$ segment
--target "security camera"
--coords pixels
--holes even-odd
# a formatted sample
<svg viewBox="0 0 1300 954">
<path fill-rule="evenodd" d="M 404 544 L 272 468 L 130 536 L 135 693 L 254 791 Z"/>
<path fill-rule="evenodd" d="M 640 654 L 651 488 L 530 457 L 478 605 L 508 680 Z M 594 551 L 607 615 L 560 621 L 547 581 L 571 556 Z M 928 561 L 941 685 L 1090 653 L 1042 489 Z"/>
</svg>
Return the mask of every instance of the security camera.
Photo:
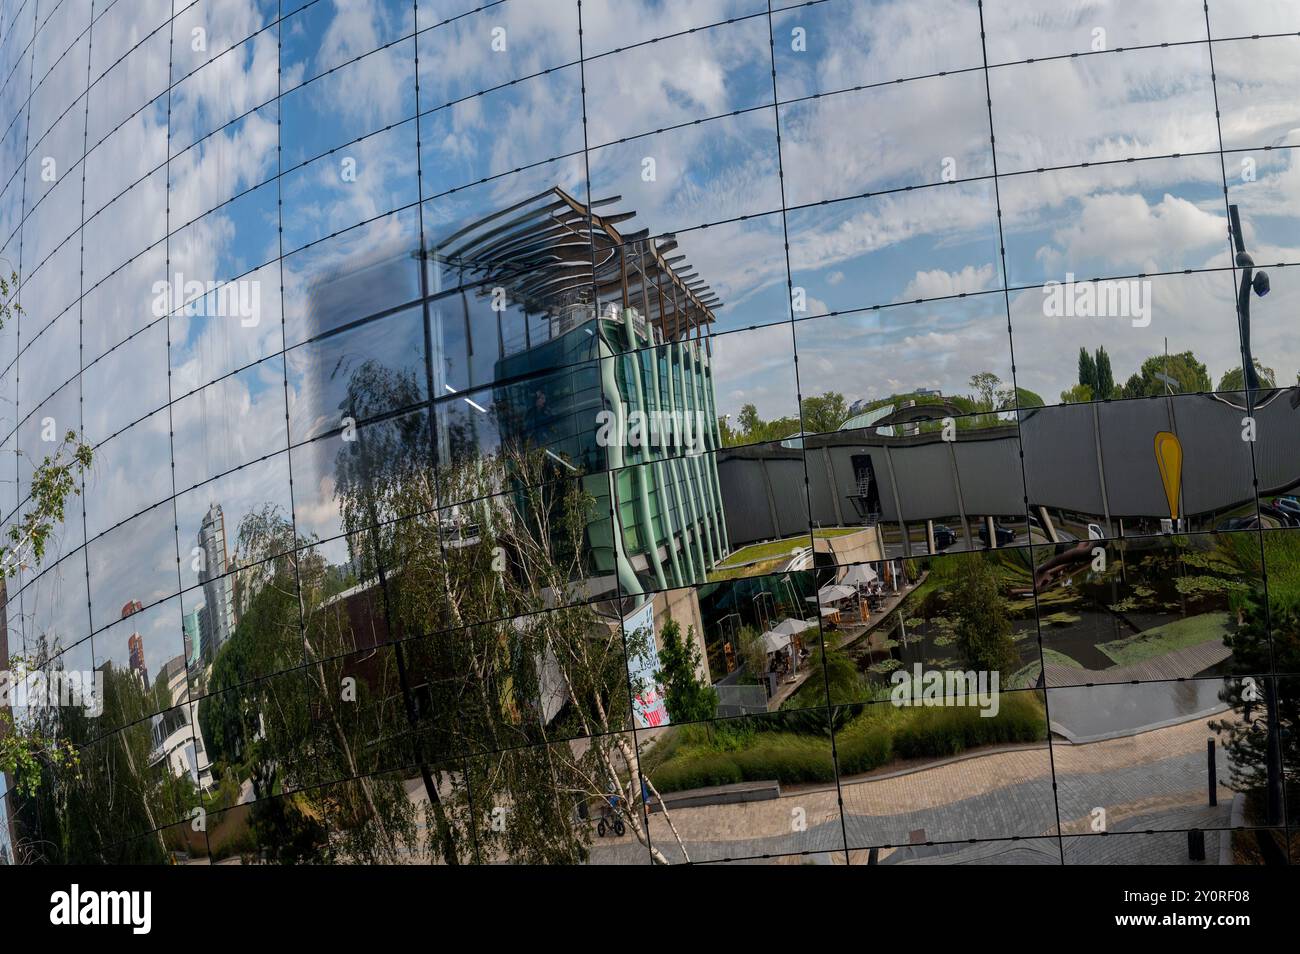
<svg viewBox="0 0 1300 954">
<path fill-rule="evenodd" d="M 1260 271 L 1255 273 L 1252 283 L 1253 288 L 1257 296 L 1261 298 L 1268 294 L 1270 287 L 1269 279 L 1266 272 Z"/>
</svg>

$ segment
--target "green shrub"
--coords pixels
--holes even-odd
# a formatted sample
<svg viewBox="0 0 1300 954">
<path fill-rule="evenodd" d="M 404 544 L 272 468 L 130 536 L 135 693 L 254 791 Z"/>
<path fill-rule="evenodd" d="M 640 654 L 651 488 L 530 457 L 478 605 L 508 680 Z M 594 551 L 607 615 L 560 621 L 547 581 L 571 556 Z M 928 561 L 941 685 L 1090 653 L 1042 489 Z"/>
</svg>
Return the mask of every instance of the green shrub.
<svg viewBox="0 0 1300 954">
<path fill-rule="evenodd" d="M 886 704 L 866 706 L 836 733 L 836 746 L 842 775 L 860 775 L 900 759 L 942 758 L 987 745 L 1041 741 L 1046 734 L 1044 709 L 1037 692 L 1002 693 L 998 715 L 985 718 L 976 706 L 901 708 Z M 653 766 L 642 764 L 661 793 L 748 781 L 776 780 L 785 785 L 834 782 L 830 740 L 819 732 L 755 731 L 771 722 L 760 718 L 682 727 L 668 757 Z M 779 723 L 788 728 L 800 725 L 791 712 Z M 809 712 L 808 717 L 817 716 L 825 724 L 824 712 Z"/>
<path fill-rule="evenodd" d="M 833 782 L 835 778 L 829 740 L 824 738 L 809 738 L 788 734 L 766 736 L 758 745 L 747 750 L 736 752 L 734 757 L 745 781 L 776 779 L 783 784 L 795 784 Z"/>
<path fill-rule="evenodd" d="M 909 718 L 897 727 L 893 734 L 894 755 L 900 759 L 950 757 L 977 746 L 1038 741 L 1045 737 L 1044 710 L 1036 694 L 1031 693 L 1001 694 L 998 715 L 990 717 L 981 716 L 979 708 L 969 706 L 955 707 L 917 708 L 909 710 Z"/>
<path fill-rule="evenodd" d="M 736 783 L 744 780 L 740 768 L 729 753 L 717 752 L 697 752 L 680 756 L 655 769 L 651 774 L 651 780 L 660 792 L 669 792 Z"/>
<path fill-rule="evenodd" d="M 652 781 L 661 792 L 682 790 L 749 781 L 777 780 L 783 784 L 797 784 L 834 781 L 834 776 L 829 739 L 786 733 L 763 733 L 749 736 L 750 744 L 745 747 L 706 750 L 697 747 L 680 754 L 650 771 Z M 719 742 L 725 744 L 735 740 L 727 739 Z"/>
<path fill-rule="evenodd" d="M 864 717 L 855 721 L 837 736 L 837 750 L 842 774 L 847 775 L 862 774 L 890 762 L 893 758 L 892 734 L 885 720 Z"/>
</svg>

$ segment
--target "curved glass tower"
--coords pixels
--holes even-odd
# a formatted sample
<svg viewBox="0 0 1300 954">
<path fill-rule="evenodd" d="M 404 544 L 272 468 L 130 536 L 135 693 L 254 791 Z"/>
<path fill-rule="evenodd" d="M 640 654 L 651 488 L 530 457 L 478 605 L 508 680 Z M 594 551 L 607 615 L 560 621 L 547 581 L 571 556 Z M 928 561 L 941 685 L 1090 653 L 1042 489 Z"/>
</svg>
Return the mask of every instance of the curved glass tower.
<svg viewBox="0 0 1300 954">
<path fill-rule="evenodd" d="M 813 0 L 2 0 L 0 11 L 0 502 L 2 715 L 38 757 L 0 770 L 0 859 L 21 863 L 674 863 L 765 858 L 836 863 L 1179 861 L 1197 829 L 1211 858 L 1286 858 L 1297 813 L 1300 553 L 1300 98 L 1300 6 L 1259 0 Z"/>
</svg>

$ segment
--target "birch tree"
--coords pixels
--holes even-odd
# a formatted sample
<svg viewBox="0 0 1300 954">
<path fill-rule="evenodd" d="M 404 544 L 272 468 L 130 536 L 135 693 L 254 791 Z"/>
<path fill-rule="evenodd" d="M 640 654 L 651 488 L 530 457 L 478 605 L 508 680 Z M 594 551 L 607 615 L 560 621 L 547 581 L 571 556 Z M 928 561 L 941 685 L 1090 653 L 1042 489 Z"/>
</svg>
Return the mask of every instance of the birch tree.
<svg viewBox="0 0 1300 954">
<path fill-rule="evenodd" d="M 38 571 L 43 562 L 51 534 L 63 523 L 68 497 L 80 495 L 82 478 L 93 462 L 93 450 L 72 430 L 67 430 L 53 451 L 34 464 L 27 502 L 0 541 L 0 605 L 8 602 L 9 581 L 16 579 L 20 572 Z M 10 773 L 19 792 L 31 796 L 39 788 L 44 769 L 76 766 L 77 750 L 64 736 L 43 733 L 35 723 L 16 724 L 6 704 L 0 704 L 0 772 Z M 0 275 L 0 329 L 21 314 L 21 306 L 10 300 L 19 283 L 16 272 L 7 279 Z M 14 678 L 21 679 L 42 663 L 23 655 L 7 660 Z"/>
</svg>

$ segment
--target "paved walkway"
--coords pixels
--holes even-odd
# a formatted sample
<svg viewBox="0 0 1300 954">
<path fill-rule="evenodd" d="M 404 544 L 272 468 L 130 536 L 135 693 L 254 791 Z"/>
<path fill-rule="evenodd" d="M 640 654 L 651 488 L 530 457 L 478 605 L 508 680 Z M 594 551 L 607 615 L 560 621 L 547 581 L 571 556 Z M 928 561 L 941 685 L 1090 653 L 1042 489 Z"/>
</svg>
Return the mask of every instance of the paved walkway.
<svg viewBox="0 0 1300 954">
<path fill-rule="evenodd" d="M 1203 643 L 1181 649 L 1135 664 L 1098 670 L 1086 669 L 1049 662 L 1045 664 L 1047 686 L 1076 686 L 1091 683 L 1116 683 L 1156 681 L 1189 678 L 1207 670 L 1231 657 L 1231 650 L 1219 640 L 1208 640 Z"/>
<path fill-rule="evenodd" d="M 880 607 L 872 612 L 865 623 L 860 622 L 841 626 L 831 632 L 840 634 L 838 649 L 844 649 L 856 644 L 876 630 L 884 620 L 928 577 L 928 570 L 913 584 L 907 584 L 904 588 L 884 599 Z M 811 660 L 804 663 L 803 667 L 793 680 L 782 683 L 768 702 L 768 711 L 775 711 L 798 690 L 811 675 L 821 675 L 821 668 L 812 665 Z"/>
<path fill-rule="evenodd" d="M 1058 830 L 1058 804 L 1061 835 L 1091 835 L 1092 810 L 1105 808 L 1108 830 L 1186 828 L 1186 812 L 1207 807 L 1205 741 L 1213 734 L 1203 718 L 1112 740 L 1076 745 L 1062 742 L 1010 749 L 899 774 L 842 780 L 843 821 L 834 786 L 784 788 L 780 799 L 763 802 L 678 809 L 670 814 L 694 862 L 781 853 L 843 851 L 846 842 L 852 848 L 889 844 L 906 845 L 913 833 L 923 829 L 927 840 L 1003 839 L 1055 835 Z M 651 818 L 651 838 L 672 861 L 686 860 L 661 815 Z M 638 845 L 614 848 L 607 840 L 596 845 L 592 860 L 602 863 L 632 860 L 645 850 Z M 1207 810 L 1225 827 L 1232 793 L 1227 786 L 1228 758 L 1220 757 L 1217 782 L 1220 807 Z M 1056 799 L 1052 790 L 1052 756 L 1055 760 Z M 1207 842 L 1207 853 L 1218 850 Z"/>
<path fill-rule="evenodd" d="M 883 598 L 880 607 L 872 611 L 867 622 L 844 626 L 841 630 L 843 636 L 839 648 L 845 649 L 853 645 L 872 632 L 928 578 L 928 571 L 924 571 L 914 583 L 906 584 L 897 592 Z"/>
</svg>

